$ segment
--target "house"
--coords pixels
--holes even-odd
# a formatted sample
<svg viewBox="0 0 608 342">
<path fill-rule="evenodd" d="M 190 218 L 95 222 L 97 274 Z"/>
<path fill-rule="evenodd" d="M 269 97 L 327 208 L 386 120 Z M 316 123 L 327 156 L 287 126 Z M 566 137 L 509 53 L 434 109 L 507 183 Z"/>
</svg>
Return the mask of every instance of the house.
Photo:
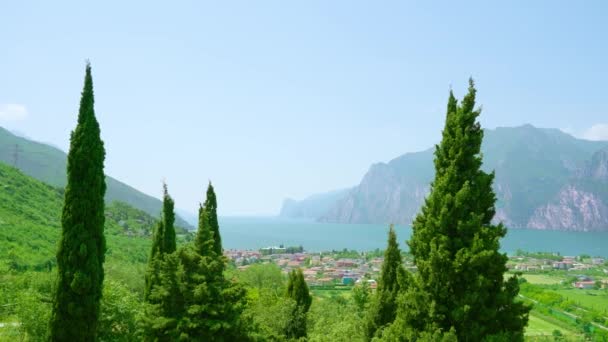
<svg viewBox="0 0 608 342">
<path fill-rule="evenodd" d="M 566 260 L 564 257 L 564 261 L 556 262 L 553 263 L 553 268 L 556 269 L 567 270 L 573 267 L 573 261 L 571 260 Z"/>
<path fill-rule="evenodd" d="M 596 285 L 595 281 L 580 281 L 573 283 L 573 287 L 580 289 L 591 289 L 595 287 Z"/>
<path fill-rule="evenodd" d="M 341 259 L 337 261 L 336 262 L 336 267 L 344 267 L 348 268 L 355 267 L 357 264 L 355 260 L 351 259 Z"/>
</svg>

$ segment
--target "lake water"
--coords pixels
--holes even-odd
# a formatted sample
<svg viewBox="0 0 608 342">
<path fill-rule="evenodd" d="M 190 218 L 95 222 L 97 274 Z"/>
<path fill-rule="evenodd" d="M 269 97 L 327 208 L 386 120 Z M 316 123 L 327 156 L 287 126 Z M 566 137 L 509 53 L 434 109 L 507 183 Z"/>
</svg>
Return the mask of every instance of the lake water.
<svg viewBox="0 0 608 342">
<path fill-rule="evenodd" d="M 225 249 L 257 249 L 263 247 L 279 245 L 292 246 L 302 245 L 308 251 L 340 250 L 344 248 L 364 251 L 378 248 L 382 249 L 386 246 L 388 226 L 384 225 L 364 224 L 347 224 L 319 223 L 312 221 L 271 218 L 221 217 L 220 221 L 223 244 Z M 508 253 L 512 253 L 519 249 L 527 251 L 536 251 L 559 252 L 563 255 L 576 255 L 585 254 L 608 257 L 608 233 L 588 233 L 510 229 L 507 236 L 501 241 L 502 250 Z M 405 241 L 411 236 L 411 227 L 397 226 L 396 229 L 397 237 L 406 251 Z"/>
</svg>

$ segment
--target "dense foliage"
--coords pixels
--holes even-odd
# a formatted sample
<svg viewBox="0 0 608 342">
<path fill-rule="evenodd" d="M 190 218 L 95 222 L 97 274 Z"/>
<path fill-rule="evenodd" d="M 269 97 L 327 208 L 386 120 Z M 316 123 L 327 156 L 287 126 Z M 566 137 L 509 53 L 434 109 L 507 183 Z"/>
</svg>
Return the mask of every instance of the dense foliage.
<svg viewBox="0 0 608 342">
<path fill-rule="evenodd" d="M 174 211 L 174 202 L 168 192 L 166 184 L 163 184 L 163 210 L 161 215 L 161 219 L 156 226 L 154 231 L 152 245 L 148 262 L 148 269 L 146 273 L 144 298 L 148 300 L 153 287 L 161 281 L 161 273 L 162 263 L 166 255 L 172 253 L 176 250 L 176 235 L 174 225 L 175 216 Z"/>
<path fill-rule="evenodd" d="M 76 129 L 72 132 L 67 169 L 68 178 L 62 215 L 62 233 L 57 254 L 58 282 L 53 301 L 53 307 L 50 324 L 50 340 L 55 341 L 91 341 L 96 339 L 100 303 L 104 275 L 103 266 L 106 249 L 104 230 L 104 197 L 106 189 L 104 168 L 105 151 L 100 135 L 100 128 L 95 116 L 93 88 L 90 64 L 87 64 L 85 79 Z"/>
<path fill-rule="evenodd" d="M 206 212 L 209 228 L 212 234 L 214 242 L 214 252 L 219 255 L 223 254 L 222 253 L 222 246 L 221 237 L 219 229 L 219 223 L 217 213 L 217 201 L 215 192 L 211 182 L 209 182 L 206 194 L 206 199 L 204 203 L 204 208 Z"/>
<path fill-rule="evenodd" d="M 480 153 L 483 131 L 477 121 L 480 111 L 475 108 L 476 89 L 471 79 L 468 93 L 459 105 L 451 92 L 448 101 L 446 120 L 441 143 L 436 147 L 435 158 L 436 175 L 432 185 L 431 192 L 413 224 L 413 234 L 409 244 L 417 269 L 414 285 L 406 292 L 400 303 L 399 314 L 403 332 L 399 334 L 411 340 L 423 335 L 439 338 L 437 334 L 451 333 L 463 341 L 476 341 L 494 339 L 514 341 L 523 340 L 523 334 L 529 308 L 516 300 L 519 289 L 518 281 L 515 276 L 503 281 L 508 256 L 499 252 L 499 240 L 507 233 L 502 224 L 492 226 L 491 221 L 495 213 L 495 195 L 492 189 L 494 174 L 481 171 L 482 159 Z"/>
<path fill-rule="evenodd" d="M 289 273 L 286 296 L 296 302 L 291 312 L 289 320 L 286 327 L 285 333 L 288 338 L 298 339 L 307 336 L 307 314 L 310 308 L 312 302 L 312 298 L 305 280 L 301 269 L 298 268 L 297 270 L 293 270 Z"/>
<path fill-rule="evenodd" d="M 397 298 L 400 292 L 406 290 L 407 281 L 404 279 L 401 285 L 398 279 L 400 272 L 404 278 L 405 270 L 403 269 L 401 252 L 397 241 L 396 234 L 392 225 L 389 230 L 387 247 L 384 254 L 384 260 L 381 271 L 377 290 L 372 300 L 368 313 L 366 324 L 366 332 L 368 339 L 372 339 L 376 334 L 378 330 L 392 323 L 395 319 L 397 307 Z"/>
<path fill-rule="evenodd" d="M 241 318 L 245 305 L 245 288 L 227 279 L 224 274 L 226 263 L 219 238 L 219 225 L 217 221 L 215 195 L 211 186 L 207 194 L 213 197 L 205 201 L 210 207 L 201 206 L 199 210 L 199 228 L 193 243 L 184 245 L 175 251 L 158 247 L 164 240 L 156 233 L 151 252 L 149 279 L 146 290 L 147 303 L 141 325 L 141 334 L 144 340 L 157 341 L 192 340 L 217 341 L 230 341 L 247 340 L 248 333 L 245 323 Z M 170 205 L 166 205 L 167 210 L 173 211 L 173 201 Z M 171 216 L 171 212 L 164 212 L 163 217 Z M 169 196 L 165 193 L 165 200 L 170 201 Z"/>
</svg>

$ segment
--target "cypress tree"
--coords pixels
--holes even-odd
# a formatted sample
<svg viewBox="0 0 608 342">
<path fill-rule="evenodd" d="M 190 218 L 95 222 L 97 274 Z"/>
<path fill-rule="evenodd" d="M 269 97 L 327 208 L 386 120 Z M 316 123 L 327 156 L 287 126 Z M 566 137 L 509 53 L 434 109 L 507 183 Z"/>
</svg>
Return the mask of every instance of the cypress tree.
<svg viewBox="0 0 608 342">
<path fill-rule="evenodd" d="M 522 341 L 524 328 L 527 322 L 529 308 L 516 300 L 519 290 L 517 278 L 503 279 L 506 268 L 507 256 L 499 252 L 499 240 L 507 234 L 503 224 L 493 225 L 491 221 L 495 213 L 495 195 L 492 188 L 494 173 L 487 173 L 481 170 L 482 160 L 480 149 L 484 133 L 477 120 L 481 110 L 475 108 L 476 89 L 471 79 L 468 92 L 459 105 L 451 92 L 448 101 L 446 121 L 441 143 L 436 147 L 435 162 L 436 175 L 431 187 L 431 191 L 413 224 L 413 234 L 409 244 L 418 271 L 415 277 L 415 284 L 404 298 L 398 315 L 403 318 L 403 323 L 413 331 L 412 337 L 450 332 L 463 341 L 499 340 Z"/>
<path fill-rule="evenodd" d="M 213 186 L 210 181 L 209 183 L 206 195 L 206 199 L 204 205 L 205 210 L 207 211 L 209 224 L 211 232 L 213 233 L 215 254 L 222 255 L 222 246 L 221 237 L 219 229 L 219 223 L 217 213 L 217 201 Z"/>
<path fill-rule="evenodd" d="M 176 248 L 176 237 L 174 225 L 175 219 L 174 206 L 174 202 L 168 192 L 167 185 L 163 183 L 163 208 L 159 222 L 157 224 L 153 233 L 153 238 L 150 256 L 148 260 L 148 267 L 145 278 L 144 299 L 148 299 L 154 285 L 159 283 L 160 263 L 163 259 L 165 255 L 175 252 Z"/>
<path fill-rule="evenodd" d="M 174 224 L 175 222 L 174 201 L 168 193 L 167 186 L 166 184 L 163 184 L 163 213 L 162 217 L 163 225 L 163 247 L 160 253 L 167 253 L 165 254 L 173 253 L 176 249 L 176 236 Z"/>
<path fill-rule="evenodd" d="M 306 323 L 307 319 L 306 315 L 312 303 L 312 298 L 301 269 L 292 270 L 289 275 L 286 296 L 294 300 L 296 304 L 286 328 L 286 337 L 297 339 L 307 336 L 307 327 Z"/>
<path fill-rule="evenodd" d="M 104 274 L 103 265 L 106 249 L 104 233 L 104 197 L 106 189 L 104 170 L 105 151 L 94 109 L 94 98 L 91 65 L 87 64 L 76 129 L 71 134 L 67 165 L 67 185 L 65 190 L 62 217 L 62 233 L 57 254 L 58 281 L 53 303 L 49 335 L 51 341 L 94 341 L 96 337 Z"/>
<path fill-rule="evenodd" d="M 378 330 L 391 323 L 395 320 L 397 305 L 397 297 L 401 288 L 406 286 L 406 279 L 405 270 L 403 269 L 401 251 L 397 242 L 396 234 L 392 225 L 389 230 L 387 247 L 384 253 L 384 259 L 378 284 L 377 291 L 367 314 L 366 325 L 366 331 L 367 337 L 370 341 Z M 400 271 L 405 273 L 400 278 L 399 275 Z"/>
<path fill-rule="evenodd" d="M 168 192 L 167 184 L 163 184 L 163 203 L 161 216 L 153 235 L 152 246 L 145 278 L 144 298 L 147 303 L 141 323 L 142 329 L 141 336 L 147 341 L 172 341 L 177 339 L 179 335 L 178 325 L 185 312 L 184 296 L 182 289 L 184 276 L 182 271 L 181 260 L 176 252 L 176 235 L 174 225 L 175 218 L 174 207 L 174 202 Z"/>
<path fill-rule="evenodd" d="M 199 205 L 199 220 L 198 229 L 194 241 L 194 245 L 198 254 L 202 256 L 210 256 L 216 252 L 215 243 L 212 232 L 210 226 L 209 217 L 208 213 L 203 205 Z"/>
<path fill-rule="evenodd" d="M 145 314 L 141 318 L 142 336 L 144 341 L 174 341 L 179 339 L 179 331 L 178 326 L 185 310 L 184 299 L 182 293 L 182 279 L 183 275 L 180 268 L 180 259 L 177 253 L 170 253 L 156 259 L 154 265 L 155 269 L 154 278 L 154 283 L 146 298 L 147 302 L 144 309 Z"/>
<path fill-rule="evenodd" d="M 192 245 L 183 246 L 175 254 L 179 259 L 180 298 L 183 302 L 182 312 L 178 314 L 177 335 L 183 340 L 220 341 L 247 341 L 247 330 L 244 325 L 241 315 L 245 307 L 245 289 L 241 286 L 226 279 L 224 275 L 226 260 L 222 253 L 221 241 L 215 239 L 219 234 L 219 228 L 217 220 L 213 221 L 216 205 L 215 195 L 211 188 L 212 200 L 207 197 L 205 206 L 199 205 L 199 221 L 198 230 Z M 218 234 L 214 234 L 213 226 L 214 221 Z M 169 319 L 158 321 L 166 323 Z"/>
</svg>

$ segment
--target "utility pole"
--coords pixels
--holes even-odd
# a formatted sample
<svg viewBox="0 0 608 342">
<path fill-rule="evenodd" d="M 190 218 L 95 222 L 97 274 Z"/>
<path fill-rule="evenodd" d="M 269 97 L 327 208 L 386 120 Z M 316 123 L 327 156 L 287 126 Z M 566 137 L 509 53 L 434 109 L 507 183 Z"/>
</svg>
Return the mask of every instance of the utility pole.
<svg viewBox="0 0 608 342">
<path fill-rule="evenodd" d="M 19 154 L 20 152 L 24 152 L 23 151 L 19 145 L 17 144 L 14 145 L 13 158 L 13 166 L 16 168 L 18 168 Z"/>
</svg>

